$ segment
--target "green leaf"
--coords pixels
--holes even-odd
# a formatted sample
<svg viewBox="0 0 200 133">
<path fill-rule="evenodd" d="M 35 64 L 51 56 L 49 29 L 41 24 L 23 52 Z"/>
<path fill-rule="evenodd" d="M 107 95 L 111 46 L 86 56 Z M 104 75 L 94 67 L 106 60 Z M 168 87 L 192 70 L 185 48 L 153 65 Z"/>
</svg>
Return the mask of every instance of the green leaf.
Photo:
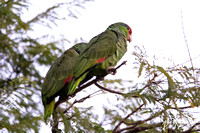
<svg viewBox="0 0 200 133">
<path fill-rule="evenodd" d="M 157 66 L 156 67 L 159 71 L 165 75 L 168 81 L 168 91 L 166 96 L 169 97 L 172 95 L 172 90 L 174 90 L 175 86 L 175 84 L 172 78 L 163 68 L 164 67 Z"/>
<path fill-rule="evenodd" d="M 138 77 L 140 77 L 142 73 L 144 65 L 145 65 L 145 62 L 142 61 L 139 68 Z"/>
</svg>

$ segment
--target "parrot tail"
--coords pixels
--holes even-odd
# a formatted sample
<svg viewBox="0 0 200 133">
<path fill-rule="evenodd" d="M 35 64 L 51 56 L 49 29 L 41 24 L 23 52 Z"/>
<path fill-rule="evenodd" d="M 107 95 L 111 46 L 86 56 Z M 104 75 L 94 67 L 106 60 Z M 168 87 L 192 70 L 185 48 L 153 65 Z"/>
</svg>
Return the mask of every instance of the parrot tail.
<svg viewBox="0 0 200 133">
<path fill-rule="evenodd" d="M 51 116 L 53 114 L 55 103 L 55 99 L 54 99 L 49 103 L 44 105 L 44 118 L 45 122 L 47 122 L 47 118 Z"/>
</svg>

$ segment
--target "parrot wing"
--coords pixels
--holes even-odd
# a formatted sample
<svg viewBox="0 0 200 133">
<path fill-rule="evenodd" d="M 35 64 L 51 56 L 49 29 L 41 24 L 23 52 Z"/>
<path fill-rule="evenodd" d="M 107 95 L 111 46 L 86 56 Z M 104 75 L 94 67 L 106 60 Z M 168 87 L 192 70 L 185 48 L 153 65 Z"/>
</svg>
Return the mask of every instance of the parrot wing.
<svg viewBox="0 0 200 133">
<path fill-rule="evenodd" d="M 72 49 L 70 49 L 66 51 L 65 52 L 51 67 L 47 74 L 45 79 L 43 83 L 42 90 L 42 94 L 44 94 L 48 97 L 50 97 L 54 95 L 61 90 L 64 85 L 65 81 L 70 80 L 70 79 L 73 75 L 73 69 L 75 62 L 76 58 L 78 55 L 78 53 Z"/>
<path fill-rule="evenodd" d="M 47 73 L 42 86 L 42 99 L 44 107 L 44 116 L 45 122 L 47 118 L 50 117 L 53 112 L 55 103 L 55 97 L 58 96 L 61 91 L 64 91 L 61 93 L 67 93 L 67 92 L 69 88 L 63 89 L 66 83 L 68 83 L 72 80 L 73 76 L 73 69 L 75 65 L 76 60 L 79 55 L 83 49 L 84 49 L 87 44 L 85 43 L 81 43 L 77 44 L 71 48 L 65 51 L 56 61 L 51 67 Z"/>
<path fill-rule="evenodd" d="M 110 31 L 106 31 L 97 36 L 92 39 L 91 40 L 88 44 L 87 48 L 81 53 L 76 62 L 76 64 L 74 68 L 74 77 L 78 78 L 79 77 L 83 74 L 89 69 L 90 69 L 96 65 L 101 63 L 114 53 L 116 53 L 115 52 L 117 48 L 116 44 L 117 42 L 117 34 L 114 32 Z"/>
<path fill-rule="evenodd" d="M 65 51 L 61 57 L 59 57 L 56 61 L 51 67 L 47 73 L 47 74 L 43 83 L 42 88 L 42 94 L 48 96 L 46 97 L 50 97 L 54 95 L 60 91 L 64 86 L 67 82 L 70 82 L 73 76 L 73 69 L 75 65 L 76 60 L 80 53 L 84 49 L 87 44 L 85 43 L 78 43 L 71 48 Z"/>
</svg>

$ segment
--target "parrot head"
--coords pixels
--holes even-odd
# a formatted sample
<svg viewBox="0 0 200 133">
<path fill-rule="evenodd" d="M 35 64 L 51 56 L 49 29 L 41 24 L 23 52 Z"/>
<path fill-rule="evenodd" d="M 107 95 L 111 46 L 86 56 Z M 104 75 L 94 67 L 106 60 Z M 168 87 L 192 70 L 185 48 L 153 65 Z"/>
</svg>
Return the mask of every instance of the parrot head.
<svg viewBox="0 0 200 133">
<path fill-rule="evenodd" d="M 127 24 L 120 22 L 116 23 L 115 23 L 111 25 L 106 29 L 111 30 L 112 30 L 122 34 L 126 37 L 127 41 L 131 42 L 132 40 L 132 30 Z"/>
</svg>

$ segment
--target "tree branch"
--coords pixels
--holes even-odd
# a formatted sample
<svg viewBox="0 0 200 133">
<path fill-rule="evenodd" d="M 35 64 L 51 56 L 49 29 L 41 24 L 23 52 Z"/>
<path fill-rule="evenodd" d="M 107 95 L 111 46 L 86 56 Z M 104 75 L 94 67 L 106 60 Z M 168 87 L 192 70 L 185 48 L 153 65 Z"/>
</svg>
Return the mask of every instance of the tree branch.
<svg viewBox="0 0 200 133">
<path fill-rule="evenodd" d="M 117 131 L 121 124 L 125 122 L 126 118 L 127 119 L 136 112 L 140 109 L 143 108 L 141 107 L 145 105 L 143 104 L 141 105 L 129 114 L 116 125 L 113 131 L 113 133 L 117 133 L 119 131 Z"/>
<path fill-rule="evenodd" d="M 116 70 L 120 68 L 122 65 L 126 65 L 126 62 L 128 61 L 123 61 L 120 65 L 115 68 Z"/>
<path fill-rule="evenodd" d="M 67 113 L 68 110 L 74 106 L 74 104 L 83 102 L 87 99 L 89 98 L 94 94 L 100 91 L 97 91 L 89 95 L 78 100 L 76 100 L 66 109 L 65 110 L 63 113 Z"/>
<path fill-rule="evenodd" d="M 190 108 L 192 108 L 192 106 L 187 106 L 183 107 L 169 107 L 169 108 L 177 110 L 182 110 Z"/>
<path fill-rule="evenodd" d="M 94 83 L 97 87 L 103 90 L 107 91 L 111 93 L 118 94 L 124 96 L 128 95 L 130 93 L 124 93 L 117 91 L 112 90 L 104 87 L 100 85 L 96 82 L 97 83 Z M 134 95 L 136 96 L 130 96 L 133 97 L 138 98 L 138 96 Z"/>
<path fill-rule="evenodd" d="M 57 110 L 54 110 L 53 115 L 53 119 L 52 130 L 51 128 L 52 133 L 58 133 L 62 131 L 58 128 L 59 120 L 58 122 L 59 119 L 57 113 L 58 113 Z"/>
<path fill-rule="evenodd" d="M 140 93 L 146 88 L 150 86 L 152 83 L 157 83 L 153 81 L 156 79 L 155 78 L 159 76 L 155 73 L 152 79 L 150 79 L 146 85 L 140 90 Z"/>
<path fill-rule="evenodd" d="M 125 94 L 117 91 L 111 90 L 102 86 L 97 83 L 94 83 L 97 87 L 103 90 L 113 93 L 121 95 L 123 95 Z"/>
<path fill-rule="evenodd" d="M 200 131 L 200 130 L 192 130 L 198 125 L 200 125 L 200 122 L 195 123 L 192 127 L 191 126 L 188 130 L 181 132 L 184 133 L 189 133 L 197 131 Z"/>
<path fill-rule="evenodd" d="M 138 122 L 130 123 L 131 126 L 128 126 L 124 128 L 117 131 L 116 133 L 119 133 L 125 130 L 133 129 L 138 128 L 136 127 L 140 124 L 142 124 L 153 119 L 161 114 L 167 110 L 167 108 L 159 112 L 154 115 L 153 115 L 146 119 L 137 121 Z"/>
<path fill-rule="evenodd" d="M 153 124 L 146 126 L 137 127 L 133 129 L 126 129 L 128 130 L 124 133 L 135 133 L 143 131 L 148 129 L 152 129 L 153 128 L 162 126 L 163 123 L 161 122 L 159 123 Z"/>
<path fill-rule="evenodd" d="M 182 10 L 181 12 L 181 22 L 182 26 L 183 34 L 185 41 L 188 52 L 188 53 L 190 60 L 190 62 L 193 69 L 194 67 L 192 59 L 190 52 L 188 43 L 186 37 L 185 31 L 184 28 L 183 19 Z"/>
<path fill-rule="evenodd" d="M 186 36 L 183 22 L 183 18 L 182 9 L 181 11 L 181 20 L 182 26 L 183 34 L 185 41 L 188 53 L 190 61 L 192 68 L 194 77 L 195 77 L 194 81 L 197 86 L 198 82 L 197 84 L 198 81 L 198 78 L 196 78 L 195 74 L 194 70 L 195 72 L 193 62 L 190 51 L 188 42 Z"/>
<path fill-rule="evenodd" d="M 73 94 L 67 95 L 67 96 L 63 98 L 58 100 L 55 104 L 54 110 L 62 103 L 64 102 L 70 98 L 74 97 L 76 94 L 89 86 L 97 82 L 98 80 L 99 79 L 95 79 L 83 85 L 75 90 Z"/>
</svg>

